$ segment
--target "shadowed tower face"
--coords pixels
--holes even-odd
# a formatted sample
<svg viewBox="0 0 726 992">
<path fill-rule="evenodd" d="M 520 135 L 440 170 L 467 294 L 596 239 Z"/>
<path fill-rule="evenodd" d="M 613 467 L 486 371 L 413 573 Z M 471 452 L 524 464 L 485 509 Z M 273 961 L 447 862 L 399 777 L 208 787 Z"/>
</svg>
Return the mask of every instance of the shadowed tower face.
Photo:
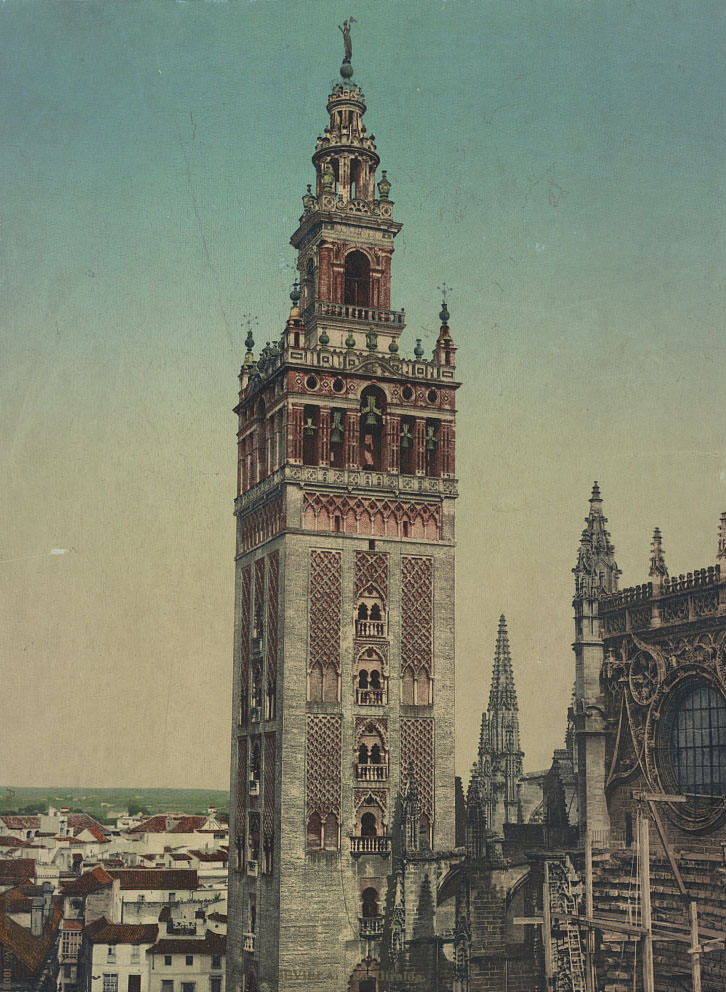
<svg viewBox="0 0 726 992">
<path fill-rule="evenodd" d="M 487 831 L 500 835 L 504 824 L 521 822 L 520 784 L 523 767 L 523 753 L 520 748 L 518 707 L 506 620 L 502 614 L 499 621 L 487 713 L 482 716 L 477 768 L 478 786 L 486 816 Z"/>
<path fill-rule="evenodd" d="M 255 358 L 251 333 L 240 374 L 234 663 L 231 782 L 231 832 L 233 851 L 229 888 L 228 981 L 232 989 L 379 991 L 381 963 L 388 954 L 394 811 L 413 771 L 417 794 L 417 838 L 423 849 L 454 847 L 454 628 L 455 350 L 444 302 L 439 336 L 431 359 L 424 359 L 419 341 L 410 359 L 398 354 L 405 312 L 391 309 L 391 259 L 398 230 L 385 171 L 377 182 L 378 154 L 362 120 L 367 107 L 346 53 L 341 78 L 327 99 L 328 122 L 313 152 L 315 179 L 303 197 L 303 214 L 291 240 L 298 254 L 299 283 L 293 288 L 291 313 L 282 333 Z"/>
</svg>

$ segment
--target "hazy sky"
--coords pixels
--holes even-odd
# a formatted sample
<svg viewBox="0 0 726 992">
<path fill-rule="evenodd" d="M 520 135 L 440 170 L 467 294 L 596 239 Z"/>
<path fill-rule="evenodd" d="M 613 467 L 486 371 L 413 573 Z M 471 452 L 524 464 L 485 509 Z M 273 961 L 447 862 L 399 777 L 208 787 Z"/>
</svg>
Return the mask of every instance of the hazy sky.
<svg viewBox="0 0 726 992">
<path fill-rule="evenodd" d="M 722 0 L 401 0 L 180 2 L 176 0 L 8 0 L 0 5 L 3 82 L 0 88 L 2 252 L 1 467 L 4 489 L 0 550 L 2 785 L 212 786 L 228 785 L 236 452 L 234 415 L 245 314 L 259 317 L 258 346 L 281 333 L 295 256 L 289 244 L 313 170 L 310 159 L 343 51 L 337 24 L 354 15 L 353 62 L 403 229 L 395 244 L 392 306 L 408 310 L 401 353 L 435 340 L 442 279 L 453 286 L 450 305 L 460 378 L 458 439 L 458 771 L 467 775 L 488 690 L 498 615 L 508 616 L 527 768 L 544 767 L 562 738 L 573 675 L 571 573 L 593 479 L 599 479 L 625 585 L 646 580 L 651 528 L 661 526 L 670 570 L 680 572 L 714 563 L 717 521 L 726 501 L 724 406 L 726 7 Z"/>
</svg>

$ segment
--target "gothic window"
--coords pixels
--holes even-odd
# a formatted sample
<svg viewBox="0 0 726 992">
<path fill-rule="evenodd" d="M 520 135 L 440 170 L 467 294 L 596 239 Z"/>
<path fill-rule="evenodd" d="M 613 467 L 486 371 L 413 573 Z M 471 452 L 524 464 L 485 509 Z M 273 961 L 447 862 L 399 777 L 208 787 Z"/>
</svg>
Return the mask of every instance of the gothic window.
<svg viewBox="0 0 726 992">
<path fill-rule="evenodd" d="M 726 700 L 715 688 L 699 679 L 690 679 L 674 695 L 666 711 L 665 734 L 666 740 L 661 742 L 666 774 L 671 790 L 685 795 L 693 811 L 704 811 L 726 794 Z"/>
<path fill-rule="evenodd" d="M 381 688 L 381 678 L 380 674 L 377 670 L 373 670 L 370 674 L 370 689 L 377 690 Z"/>
<path fill-rule="evenodd" d="M 333 850 L 337 849 L 339 845 L 338 830 L 338 820 L 334 813 L 330 812 L 327 817 L 324 824 L 323 835 L 323 845 L 326 850 Z"/>
<path fill-rule="evenodd" d="M 312 405 L 305 405 L 303 415 L 303 465 L 317 465 L 319 462 L 319 407 Z"/>
<path fill-rule="evenodd" d="M 378 891 L 372 886 L 365 889 L 362 894 L 362 916 L 366 918 L 376 917 L 379 915 L 378 908 Z"/>
<path fill-rule="evenodd" d="M 344 303 L 359 307 L 368 307 L 370 303 L 370 263 L 368 258 L 363 252 L 356 250 L 349 253 L 345 259 Z"/>
<path fill-rule="evenodd" d="M 308 849 L 320 849 L 322 842 L 322 822 L 319 814 L 316 812 L 309 817 L 307 828 L 307 845 Z"/>
<path fill-rule="evenodd" d="M 366 669 L 360 669 L 358 677 L 358 688 L 364 690 L 368 688 L 368 673 Z"/>
<path fill-rule="evenodd" d="M 356 636 L 360 638 L 385 637 L 385 610 L 381 600 L 376 594 L 374 589 L 369 589 L 359 601 L 356 612 Z"/>
<path fill-rule="evenodd" d="M 375 721 L 364 725 L 358 736 L 356 776 L 358 780 L 368 782 L 383 781 L 387 778 L 388 766 L 388 756 L 382 736 L 377 727 Z"/>
<path fill-rule="evenodd" d="M 264 479 L 268 473 L 266 426 L 266 422 L 265 418 L 266 414 L 265 404 L 263 400 L 260 400 L 257 407 L 257 418 L 259 423 L 259 427 L 256 433 L 257 439 L 257 457 L 258 461 L 257 470 L 257 481 Z"/>
</svg>

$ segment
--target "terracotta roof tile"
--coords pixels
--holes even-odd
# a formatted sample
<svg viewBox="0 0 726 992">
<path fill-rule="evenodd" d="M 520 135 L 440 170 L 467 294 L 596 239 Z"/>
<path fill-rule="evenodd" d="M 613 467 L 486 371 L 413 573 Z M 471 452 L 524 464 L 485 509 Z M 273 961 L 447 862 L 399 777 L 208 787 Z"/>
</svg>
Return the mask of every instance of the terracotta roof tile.
<svg viewBox="0 0 726 992">
<path fill-rule="evenodd" d="M 42 938 L 34 937 L 28 929 L 19 925 L 0 910 L 0 944 L 14 953 L 19 960 L 34 974 L 40 970 L 53 944 L 62 916 L 62 911 L 59 906 L 54 903 L 46 921 Z"/>
<path fill-rule="evenodd" d="M 147 889 L 156 890 L 185 890 L 198 888 L 198 878 L 196 869 L 180 869 L 142 868 L 140 869 L 114 869 L 110 871 L 111 877 L 119 879 L 121 890 Z"/>
<path fill-rule="evenodd" d="M 122 924 L 110 923 L 102 917 L 86 927 L 86 935 L 91 943 L 120 944 L 153 944 L 158 934 L 158 926 L 154 924 Z"/>
<path fill-rule="evenodd" d="M 147 951 L 148 954 L 203 954 L 224 955 L 226 951 L 226 936 L 207 930 L 204 939 L 194 938 L 162 938 Z"/>
<path fill-rule="evenodd" d="M 35 872 L 35 861 L 31 859 L 0 859 L 0 885 L 7 885 L 9 886 L 25 884 L 33 880 Z"/>
<path fill-rule="evenodd" d="M 200 829 L 207 821 L 207 816 L 201 815 L 171 814 L 158 814 L 146 820 L 129 831 L 130 834 L 139 833 L 191 833 Z"/>
<path fill-rule="evenodd" d="M 76 879 L 62 883 L 62 895 L 79 895 L 91 893 L 108 886 L 113 883 L 113 878 L 105 869 L 99 866 L 88 872 L 84 873 Z"/>
</svg>

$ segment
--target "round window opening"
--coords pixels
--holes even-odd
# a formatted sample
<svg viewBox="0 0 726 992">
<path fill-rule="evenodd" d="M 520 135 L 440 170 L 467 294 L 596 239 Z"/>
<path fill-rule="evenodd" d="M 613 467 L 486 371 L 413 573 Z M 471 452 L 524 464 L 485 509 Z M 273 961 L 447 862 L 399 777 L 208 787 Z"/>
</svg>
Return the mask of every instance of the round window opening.
<svg viewBox="0 0 726 992">
<path fill-rule="evenodd" d="M 685 796 L 687 802 L 679 808 L 687 816 L 697 819 L 708 816 L 726 798 L 726 699 L 714 686 L 701 679 L 689 679 L 674 692 L 665 712 L 660 734 L 659 748 L 666 789 L 673 793 Z"/>
<path fill-rule="evenodd" d="M 317 388 L 318 384 L 318 379 L 313 375 L 309 375 L 306 380 L 306 386 L 308 390 L 313 390 Z"/>
<path fill-rule="evenodd" d="M 343 391 L 345 387 L 344 381 L 340 378 L 335 378 L 332 385 L 333 390 L 337 393 L 339 393 Z"/>
<path fill-rule="evenodd" d="M 434 389 L 430 389 L 427 394 L 427 398 L 428 402 L 432 404 L 437 402 L 438 398 L 438 392 Z"/>
<path fill-rule="evenodd" d="M 407 385 L 403 387 L 402 393 L 403 399 L 409 401 L 413 399 L 414 393 L 413 389 Z"/>
</svg>

